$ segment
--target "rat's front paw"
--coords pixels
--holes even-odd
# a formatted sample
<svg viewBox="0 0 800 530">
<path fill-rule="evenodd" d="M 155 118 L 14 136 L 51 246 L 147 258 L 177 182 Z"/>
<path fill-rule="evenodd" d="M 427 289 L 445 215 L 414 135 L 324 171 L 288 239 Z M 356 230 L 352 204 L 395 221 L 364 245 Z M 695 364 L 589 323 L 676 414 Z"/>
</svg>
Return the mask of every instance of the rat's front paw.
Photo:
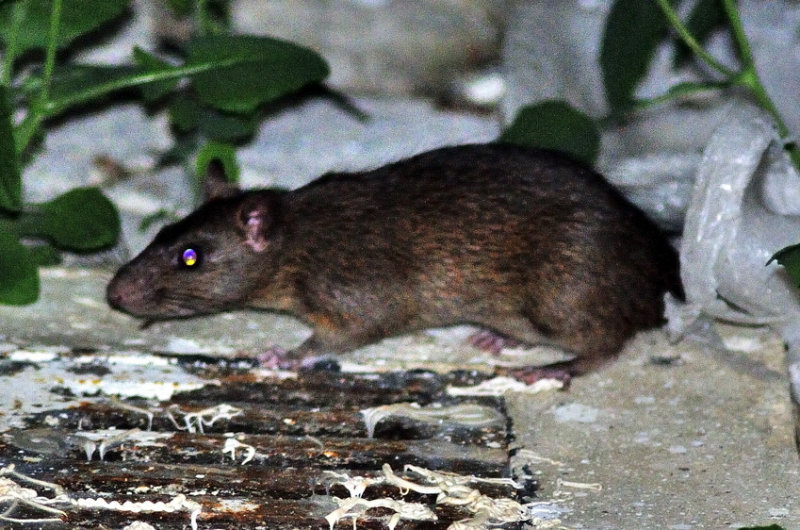
<svg viewBox="0 0 800 530">
<path fill-rule="evenodd" d="M 279 346 L 272 346 L 257 356 L 260 367 L 275 370 L 287 370 L 294 371 L 300 368 L 302 363 L 302 359 L 295 356 L 292 351 L 283 348 Z"/>
<path fill-rule="evenodd" d="M 340 371 L 340 366 L 336 360 L 327 356 L 305 355 L 297 350 L 286 350 L 279 346 L 272 346 L 257 357 L 260 367 L 268 369 L 277 370 L 300 371 L 325 371 L 336 372 Z"/>
</svg>

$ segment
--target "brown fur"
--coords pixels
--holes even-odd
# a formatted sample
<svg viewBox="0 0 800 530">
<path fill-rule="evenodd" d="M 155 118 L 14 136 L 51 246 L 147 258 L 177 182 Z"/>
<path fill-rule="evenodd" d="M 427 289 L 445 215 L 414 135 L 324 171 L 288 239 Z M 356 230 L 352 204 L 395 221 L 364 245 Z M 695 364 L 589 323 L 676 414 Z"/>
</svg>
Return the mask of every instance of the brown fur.
<svg viewBox="0 0 800 530">
<path fill-rule="evenodd" d="M 146 320 L 179 317 L 249 307 L 286 311 L 311 325 L 315 334 L 295 351 L 296 356 L 342 352 L 391 336 L 423 328 L 469 322 L 529 343 L 546 341 L 576 353 L 578 359 L 565 368 L 576 375 L 614 356 L 634 332 L 661 324 L 663 317 L 663 297 L 667 290 L 682 298 L 677 255 L 656 226 L 595 172 L 558 154 L 498 144 L 442 148 L 364 173 L 328 174 L 294 191 L 261 190 L 233 193 L 224 190 L 185 219 L 163 229 L 148 248 L 120 270 L 107 289 L 110 304 Z M 201 253 L 200 265 L 188 269 L 179 262 L 182 251 L 190 246 Z"/>
</svg>

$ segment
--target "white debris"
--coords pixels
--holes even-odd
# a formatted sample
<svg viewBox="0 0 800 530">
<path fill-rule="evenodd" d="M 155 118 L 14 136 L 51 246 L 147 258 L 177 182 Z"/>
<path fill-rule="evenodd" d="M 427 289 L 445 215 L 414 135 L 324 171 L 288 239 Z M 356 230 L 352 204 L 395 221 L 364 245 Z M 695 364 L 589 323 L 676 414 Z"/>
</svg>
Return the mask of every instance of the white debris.
<svg viewBox="0 0 800 530">
<path fill-rule="evenodd" d="M 245 456 L 240 465 L 245 465 L 253 459 L 256 453 L 255 447 L 241 442 L 233 438 L 227 438 L 222 450 L 223 454 L 230 453 L 231 460 L 236 460 L 236 450 L 240 449 L 244 451 Z"/>
<path fill-rule="evenodd" d="M 351 494 L 349 499 L 335 499 L 339 507 L 326 517 L 332 528 L 340 520 L 347 517 L 365 517 L 367 510 L 377 507 L 389 508 L 396 511 L 387 524 L 391 529 L 402 520 L 436 520 L 436 516 L 431 509 L 416 503 L 405 503 L 386 498 L 367 501 L 361 498 L 366 487 L 377 484 L 388 484 L 397 487 L 403 495 L 411 491 L 425 495 L 436 495 L 435 503 L 460 506 L 472 513 L 472 517 L 453 523 L 448 530 L 482 530 L 511 522 L 524 522 L 533 520 L 529 507 L 509 498 L 493 498 L 483 494 L 470 485 L 478 483 L 500 484 L 518 489 L 522 487 L 513 480 L 506 478 L 484 478 L 447 472 L 433 471 L 417 466 L 407 465 L 404 469 L 404 473 L 419 476 L 419 480 L 398 476 L 387 463 L 382 467 L 383 476 L 373 478 L 351 477 L 343 473 L 327 473 L 336 483 L 346 485 Z"/>
<path fill-rule="evenodd" d="M 406 417 L 411 419 L 429 424 L 441 424 L 448 423 L 474 427 L 482 427 L 506 422 L 504 416 L 498 411 L 492 408 L 473 404 L 461 404 L 453 406 L 439 407 L 422 407 L 416 403 L 398 403 L 361 410 L 368 432 L 368 437 L 372 438 L 377 424 L 385 418 L 392 416 Z"/>
<path fill-rule="evenodd" d="M 204 433 L 204 426 L 211 426 L 220 419 L 228 420 L 242 413 L 243 410 L 224 403 L 195 412 L 185 413 L 184 418 L 185 427 L 180 426 L 171 413 L 172 410 L 180 410 L 177 405 L 171 406 L 166 413 L 168 418 L 172 421 L 176 428 L 182 430 L 186 430 L 191 433 L 199 432 Z"/>
<path fill-rule="evenodd" d="M 517 392 L 531 394 L 554 390 L 558 390 L 564 388 L 564 382 L 556 379 L 549 378 L 540 380 L 530 385 L 524 383 L 516 379 L 508 377 L 500 376 L 484 381 L 477 385 L 464 387 L 448 386 L 446 391 L 449 395 L 456 396 L 502 396 L 509 392 Z"/>
<path fill-rule="evenodd" d="M 434 521 L 438 519 L 436 515 L 428 508 L 422 504 L 405 502 L 387 498 L 369 501 L 356 497 L 343 499 L 335 498 L 339 508 L 328 514 L 325 518 L 329 523 L 332 530 L 338 521 L 345 518 L 353 518 L 354 522 L 360 517 L 366 517 L 368 509 L 377 508 L 387 508 L 396 512 L 391 516 L 387 526 L 393 530 L 401 520 Z"/>
<path fill-rule="evenodd" d="M 190 512 L 190 523 L 193 530 L 197 530 L 197 518 L 203 507 L 197 502 L 187 499 L 185 495 L 178 494 L 168 502 L 154 501 L 135 502 L 128 500 L 121 502 L 115 500 L 109 501 L 103 498 L 90 499 L 86 498 L 71 498 L 59 485 L 34 479 L 15 471 L 14 465 L 0 468 L 0 506 L 7 506 L 0 514 L 0 521 L 24 524 L 42 524 L 52 522 L 61 522 L 61 518 L 66 516 L 66 512 L 53 506 L 59 506 L 63 508 L 98 509 L 138 513 L 168 512 Z M 18 519 L 11 516 L 19 504 L 48 513 L 57 517 Z M 54 497 L 41 496 L 36 490 L 21 486 L 19 482 L 25 482 L 31 485 L 52 490 Z"/>
<path fill-rule="evenodd" d="M 124 431 L 119 431 L 112 429 L 104 429 L 106 430 L 82 431 L 75 433 L 71 436 L 78 439 L 87 456 L 87 461 L 92 459 L 95 450 L 99 450 L 99 457 L 102 462 L 107 451 L 115 447 L 121 446 L 127 442 L 137 445 L 141 447 L 159 445 L 160 441 L 170 438 L 173 434 L 168 432 L 161 432 L 143 431 L 139 429 L 132 429 Z"/>
</svg>

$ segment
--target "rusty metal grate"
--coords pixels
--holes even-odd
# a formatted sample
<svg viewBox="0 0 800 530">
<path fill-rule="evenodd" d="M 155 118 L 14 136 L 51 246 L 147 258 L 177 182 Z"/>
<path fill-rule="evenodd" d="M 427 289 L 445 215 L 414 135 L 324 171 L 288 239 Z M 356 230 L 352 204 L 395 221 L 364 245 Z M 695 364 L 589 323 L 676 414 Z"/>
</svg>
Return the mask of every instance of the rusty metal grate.
<svg viewBox="0 0 800 530">
<path fill-rule="evenodd" d="M 182 369 L 219 383 L 176 394 L 168 401 L 90 399 L 75 407 L 28 416 L 26 428 L 12 430 L 0 439 L 0 466 L 8 472 L 0 478 L 0 507 L 10 528 L 123 528 L 137 520 L 159 529 L 207 528 L 222 529 L 305 529 L 360 528 L 446 529 L 456 522 L 477 517 L 474 507 L 468 501 L 435 502 L 453 496 L 436 489 L 454 476 L 425 474 L 432 470 L 490 479 L 507 478 L 511 429 L 502 398 L 453 397 L 446 391 L 449 385 L 472 385 L 484 377 L 471 373 L 438 374 L 426 371 L 348 374 L 331 371 L 302 372 L 294 379 L 258 375 L 240 362 L 234 366 L 207 358 L 182 359 Z M 525 502 L 533 496 L 536 483 L 515 484 L 508 480 L 471 481 L 461 488 L 474 498 Z M 11 504 L 2 484 L 36 492 L 40 502 Z M 477 515 L 494 528 L 521 528 L 520 518 L 499 520 Z M 363 410 L 372 408 L 373 437 L 369 438 Z M 415 519 L 411 509 L 428 510 L 432 517 Z M 358 482 L 343 483 L 346 477 L 360 477 L 363 494 L 359 498 Z"/>
</svg>

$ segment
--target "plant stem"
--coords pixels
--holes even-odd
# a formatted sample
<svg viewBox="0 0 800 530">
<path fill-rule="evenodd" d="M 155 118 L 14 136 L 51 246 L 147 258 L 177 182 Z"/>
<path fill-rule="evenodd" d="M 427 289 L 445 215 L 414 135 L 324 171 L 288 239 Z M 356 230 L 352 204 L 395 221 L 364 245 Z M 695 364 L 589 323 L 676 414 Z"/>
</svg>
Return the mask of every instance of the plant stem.
<svg viewBox="0 0 800 530">
<path fill-rule="evenodd" d="M 46 51 L 42 83 L 38 96 L 33 104 L 28 108 L 26 117 L 15 129 L 16 151 L 18 155 L 25 151 L 32 140 L 37 134 L 45 117 L 45 110 L 49 104 L 49 92 L 54 70 L 57 51 L 57 42 L 62 9 L 62 0 L 53 0 L 48 35 L 48 43 Z"/>
<path fill-rule="evenodd" d="M 737 73 L 725 66 L 704 49 L 702 45 L 698 42 L 683 23 L 675 10 L 673 9 L 668 0 L 655 0 L 657 1 L 665 16 L 683 41 L 695 54 L 712 68 L 728 78 L 734 77 Z"/>
<path fill-rule="evenodd" d="M 208 0 L 197 0 L 196 9 L 196 18 L 195 22 L 196 26 L 196 30 L 199 36 L 207 36 L 210 32 L 210 17 L 208 11 Z"/>
<path fill-rule="evenodd" d="M 711 91 L 723 89 L 731 86 L 732 82 L 728 81 L 721 81 L 719 82 L 702 82 L 694 83 L 688 82 L 679 84 L 672 87 L 665 93 L 659 96 L 647 99 L 637 99 L 635 103 L 636 110 L 641 110 L 680 98 Z"/>
<path fill-rule="evenodd" d="M 60 97 L 43 101 L 40 96 L 36 106 L 29 109 L 27 116 L 14 130 L 18 154 L 24 151 L 35 136 L 44 120 L 56 116 L 71 106 L 85 102 L 115 91 L 153 82 L 164 81 L 186 77 L 217 68 L 239 65 L 243 58 L 232 58 L 225 61 L 213 61 L 187 66 L 183 66 L 152 72 L 114 77 L 103 83 L 96 84 L 77 92 L 70 93 Z"/>
<path fill-rule="evenodd" d="M 36 135 L 44 119 L 41 113 L 33 111 L 30 107 L 26 116 L 19 125 L 14 128 L 14 134 L 16 153 L 18 157 L 26 150 L 32 140 Z"/>
<path fill-rule="evenodd" d="M 771 114 L 776 121 L 781 137 L 788 137 L 789 131 L 774 103 L 766 91 L 758 74 L 748 39 L 744 30 L 735 0 L 723 0 L 723 5 L 729 20 L 731 30 L 743 63 L 742 71 L 735 79 L 736 83 L 748 89 L 760 105 Z"/>
<path fill-rule="evenodd" d="M 57 49 L 57 43 L 62 7 L 63 0 L 53 0 L 51 13 L 47 47 L 43 75 L 43 82 L 39 98 L 39 104 L 43 107 L 48 100 L 50 85 L 55 64 Z"/>
<path fill-rule="evenodd" d="M 789 136 L 789 130 L 773 101 L 766 91 L 754 66 L 745 69 L 736 79 L 736 83 L 747 88 L 751 93 L 761 107 L 771 114 L 776 123 L 780 135 L 783 139 Z"/>
<path fill-rule="evenodd" d="M 669 22 L 687 46 L 700 58 L 713 68 L 728 78 L 728 82 L 745 88 L 749 91 L 759 105 L 771 115 L 775 121 L 780 137 L 785 140 L 789 135 L 789 129 L 763 85 L 757 71 L 751 48 L 742 24 L 737 5 L 735 0 L 722 0 L 734 40 L 738 49 L 742 66 L 741 71 L 736 72 L 726 67 L 718 61 L 703 48 L 691 34 L 667 0 L 656 0 Z M 800 147 L 791 144 L 788 148 L 789 154 L 795 166 L 800 170 Z M 676 95 L 671 91 L 658 98 L 644 102 L 645 105 L 670 99 Z"/>
<path fill-rule="evenodd" d="M 764 87 L 757 70 L 751 48 L 741 20 L 735 0 L 723 0 L 723 5 L 727 15 L 732 33 L 740 54 L 743 65 L 742 71 L 733 79 L 737 84 L 748 89 L 761 107 L 771 115 L 775 121 L 780 137 L 785 140 L 790 134 L 789 129 L 776 106 Z M 794 144 L 788 147 L 789 154 L 796 168 L 800 169 L 800 148 Z"/>
<path fill-rule="evenodd" d="M 732 33 L 740 54 L 740 58 L 744 64 L 745 68 L 752 66 L 754 69 L 754 62 L 749 42 L 743 28 L 735 0 L 722 0 L 723 6 L 727 15 Z"/>
<path fill-rule="evenodd" d="M 9 33 L 5 39 L 7 44 L 5 51 L 4 62 L 0 82 L 5 86 L 10 86 L 13 74 L 13 67 L 17 54 L 17 38 L 23 21 L 24 21 L 28 8 L 29 1 L 21 1 L 15 3 L 12 7 L 11 25 Z"/>
</svg>

